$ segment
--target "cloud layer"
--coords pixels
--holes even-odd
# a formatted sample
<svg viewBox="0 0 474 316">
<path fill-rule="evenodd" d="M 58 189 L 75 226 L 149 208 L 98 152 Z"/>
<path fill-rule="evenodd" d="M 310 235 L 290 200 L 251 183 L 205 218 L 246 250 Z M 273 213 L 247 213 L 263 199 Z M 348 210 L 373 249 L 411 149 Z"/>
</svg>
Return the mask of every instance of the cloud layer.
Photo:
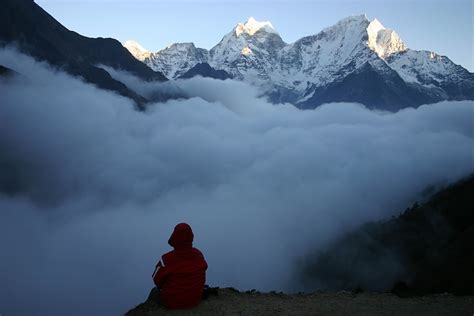
<svg viewBox="0 0 474 316">
<path fill-rule="evenodd" d="M 0 247 L 2 254 L 0 265 L 0 312 L 8 315 L 31 314 L 60 314 L 73 311 L 78 314 L 120 314 L 144 299 L 152 285 L 151 276 L 155 262 L 169 247 L 166 242 L 175 224 L 182 221 L 190 223 L 195 232 L 195 246 L 203 251 L 209 263 L 208 283 L 215 286 L 232 286 L 243 289 L 280 290 L 299 290 L 299 284 L 295 280 L 298 260 L 306 254 L 322 247 L 356 225 L 390 216 L 411 204 L 427 186 L 448 184 L 474 171 L 473 156 L 474 136 L 472 123 L 474 101 L 446 102 L 390 113 L 375 113 L 357 104 L 327 104 L 313 111 L 300 111 L 289 105 L 273 106 L 258 98 L 258 91 L 242 83 L 199 78 L 163 84 L 143 83 L 122 72 L 110 73 L 143 95 L 151 96 L 158 91 L 179 91 L 190 98 L 151 105 L 145 113 L 136 112 L 128 99 L 99 89 L 11 50 L 2 50 L 0 54 L 0 63 L 23 75 L 12 80 L 0 79 Z"/>
</svg>

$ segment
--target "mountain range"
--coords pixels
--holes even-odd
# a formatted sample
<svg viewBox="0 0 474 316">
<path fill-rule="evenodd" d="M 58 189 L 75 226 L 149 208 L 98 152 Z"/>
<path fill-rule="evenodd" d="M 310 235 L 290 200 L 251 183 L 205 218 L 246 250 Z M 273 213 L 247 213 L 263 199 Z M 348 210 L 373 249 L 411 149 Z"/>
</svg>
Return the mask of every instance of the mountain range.
<svg viewBox="0 0 474 316">
<path fill-rule="evenodd" d="M 448 100 L 474 99 L 474 74 L 455 64 L 447 57 L 432 52 L 409 49 L 396 32 L 386 28 L 376 19 L 371 21 L 364 15 L 355 15 L 344 19 L 314 35 L 304 37 L 291 44 L 285 43 L 270 22 L 260 22 L 250 17 L 246 23 L 238 23 L 219 43 L 209 50 L 197 47 L 192 43 L 179 43 L 173 44 L 155 53 L 148 51 L 135 41 L 128 41 L 123 44 L 134 56 L 154 70 L 163 73 L 168 79 L 187 78 L 197 75 L 210 76 L 209 68 L 226 72 L 228 76 L 259 86 L 267 97 L 274 103 L 288 102 L 304 109 L 314 108 L 323 103 L 332 102 L 360 102 L 371 108 L 394 111 L 407 107 L 415 107 L 422 104 Z M 199 64 L 203 72 L 192 68 Z M 204 68 L 201 64 L 209 64 Z"/>
<path fill-rule="evenodd" d="M 447 57 L 433 52 L 410 50 L 395 31 L 386 28 L 376 19 L 371 21 L 364 15 L 350 16 L 314 35 L 304 37 L 291 44 L 285 43 L 270 22 L 260 22 L 250 17 L 246 23 L 238 23 L 219 43 L 209 50 L 197 47 L 192 43 L 176 43 L 157 52 L 149 52 L 133 40 L 122 44 L 113 38 L 88 38 L 66 28 L 32 0 L 0 0 L 0 47 L 13 46 L 24 53 L 46 62 L 103 89 L 110 90 L 133 100 L 139 109 L 143 109 L 149 100 L 109 74 L 107 67 L 124 70 L 146 81 L 162 81 L 200 76 L 224 79 L 242 80 L 260 88 L 262 96 L 274 103 L 288 102 L 302 109 L 312 109 L 324 103 L 335 102 L 358 102 L 375 109 L 394 111 L 407 107 L 414 107 L 443 100 L 474 100 L 474 74 L 455 64 Z M 162 94 L 154 96 L 153 102 L 182 96 Z"/>
</svg>

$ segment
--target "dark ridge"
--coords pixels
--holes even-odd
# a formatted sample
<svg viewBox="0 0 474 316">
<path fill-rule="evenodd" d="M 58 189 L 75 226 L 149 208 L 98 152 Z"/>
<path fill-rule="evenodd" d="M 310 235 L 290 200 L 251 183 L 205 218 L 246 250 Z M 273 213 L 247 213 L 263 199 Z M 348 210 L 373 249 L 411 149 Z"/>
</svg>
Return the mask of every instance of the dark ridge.
<svg viewBox="0 0 474 316">
<path fill-rule="evenodd" d="M 431 91 L 425 91 L 420 87 L 407 84 L 396 72 L 386 65 L 382 64 L 375 67 L 368 62 L 345 77 L 343 79 L 315 89 L 312 97 L 296 106 L 303 109 L 313 109 L 322 104 L 333 102 L 356 102 L 364 104 L 369 108 L 382 110 L 393 111 L 408 107 L 415 107 L 422 104 L 433 103 L 446 99 L 441 90 L 438 94 Z"/>
<path fill-rule="evenodd" d="M 185 73 L 178 78 L 182 79 L 191 78 L 197 76 L 199 76 L 211 78 L 222 80 L 228 79 L 232 79 L 233 77 L 232 75 L 223 70 L 217 70 L 212 67 L 207 63 L 198 63 L 193 67 Z"/>
<path fill-rule="evenodd" d="M 11 77 L 17 74 L 19 74 L 18 73 L 11 69 L 2 65 L 0 65 L 0 77 Z"/>
<path fill-rule="evenodd" d="M 1 0 L 0 21 L 0 46 L 14 45 L 22 52 L 61 68 L 73 75 L 83 77 L 87 82 L 92 83 L 101 88 L 114 91 L 135 101 L 140 108 L 147 100 L 140 96 L 118 81 L 115 80 L 104 70 L 95 66 L 101 64 L 127 71 L 142 79 L 149 81 L 153 80 L 162 81 L 167 80 L 161 73 L 155 72 L 133 57 L 117 40 L 109 38 L 90 38 L 82 36 L 75 32 L 68 30 L 45 11 L 31 0 Z"/>
<path fill-rule="evenodd" d="M 384 222 L 369 223 L 346 235 L 334 243 L 325 251 L 307 259 L 303 271 L 302 276 L 308 288 L 391 291 L 400 296 L 420 295 L 449 292 L 459 295 L 474 295 L 474 193 L 474 175 L 469 177 L 437 193 L 421 206 L 416 203 L 398 216 Z"/>
</svg>

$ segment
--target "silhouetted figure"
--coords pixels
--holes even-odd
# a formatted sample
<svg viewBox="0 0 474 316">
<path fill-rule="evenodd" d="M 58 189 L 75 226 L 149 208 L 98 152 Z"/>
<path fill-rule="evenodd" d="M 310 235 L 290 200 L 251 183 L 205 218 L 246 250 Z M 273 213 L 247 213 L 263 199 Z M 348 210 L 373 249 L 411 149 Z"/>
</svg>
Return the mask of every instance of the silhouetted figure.
<svg viewBox="0 0 474 316">
<path fill-rule="evenodd" d="M 180 223 L 175 227 L 168 243 L 175 249 L 163 255 L 157 265 L 153 274 L 153 280 L 158 289 L 154 288 L 150 294 L 149 300 L 159 300 L 159 303 L 170 309 L 184 309 L 193 308 L 201 302 L 205 281 L 205 272 L 208 266 L 201 252 L 192 246 L 194 236 L 191 227 L 185 223 Z"/>
</svg>

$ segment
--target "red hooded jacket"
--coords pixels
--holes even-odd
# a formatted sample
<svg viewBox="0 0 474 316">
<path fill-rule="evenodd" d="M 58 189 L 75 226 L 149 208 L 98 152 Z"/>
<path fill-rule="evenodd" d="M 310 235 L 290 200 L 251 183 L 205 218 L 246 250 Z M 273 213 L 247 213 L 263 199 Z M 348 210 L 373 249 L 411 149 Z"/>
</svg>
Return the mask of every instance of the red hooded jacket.
<svg viewBox="0 0 474 316">
<path fill-rule="evenodd" d="M 160 303 L 171 309 L 186 309 L 195 307 L 200 303 L 205 282 L 205 272 L 207 269 L 207 263 L 200 251 L 192 246 L 194 236 L 191 227 L 185 223 L 179 223 L 175 228 L 168 242 L 175 249 L 163 255 L 157 265 L 153 278 L 155 284 L 160 290 Z"/>
</svg>

